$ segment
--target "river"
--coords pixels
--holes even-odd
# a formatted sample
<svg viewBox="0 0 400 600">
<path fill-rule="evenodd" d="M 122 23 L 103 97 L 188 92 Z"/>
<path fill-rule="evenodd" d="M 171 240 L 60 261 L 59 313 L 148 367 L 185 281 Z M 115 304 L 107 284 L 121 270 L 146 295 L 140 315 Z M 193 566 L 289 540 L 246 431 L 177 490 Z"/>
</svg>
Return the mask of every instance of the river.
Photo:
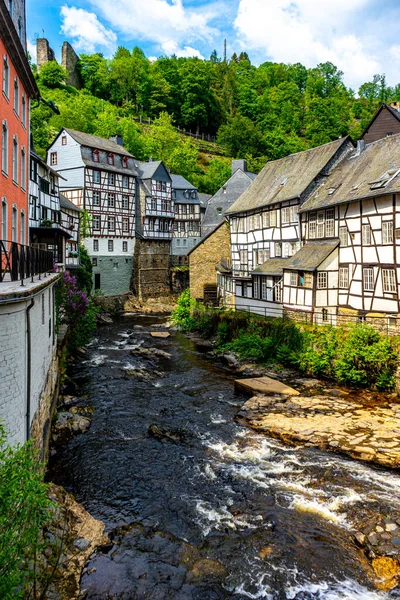
<svg viewBox="0 0 400 600">
<path fill-rule="evenodd" d="M 152 338 L 149 331 L 159 331 L 166 317 L 130 315 L 98 330 L 85 358 L 73 365 L 71 373 L 83 405 L 92 405 L 94 412 L 90 432 L 76 437 L 50 461 L 50 478 L 72 492 L 91 514 L 104 522 L 114 545 L 92 558 L 80 584 L 88 599 L 161 600 L 204 600 L 262 598 L 270 600 L 380 600 L 400 597 L 396 592 L 378 592 L 372 585 L 368 563 L 350 536 L 354 521 L 376 510 L 388 515 L 393 508 L 400 509 L 400 478 L 397 474 L 310 448 L 293 448 L 256 433 L 234 422 L 235 414 L 246 399 L 234 390 L 233 373 L 196 350 L 192 342 L 179 332 L 171 332 L 169 339 Z M 166 428 L 183 430 L 185 437 L 181 444 L 158 440 L 148 434 L 150 423 Z M 139 347 L 155 347 L 172 354 L 155 362 L 130 352 Z M 198 565 L 213 566 L 214 562 L 192 563 L 202 557 L 214 558 L 219 566 L 207 575 Z"/>
</svg>

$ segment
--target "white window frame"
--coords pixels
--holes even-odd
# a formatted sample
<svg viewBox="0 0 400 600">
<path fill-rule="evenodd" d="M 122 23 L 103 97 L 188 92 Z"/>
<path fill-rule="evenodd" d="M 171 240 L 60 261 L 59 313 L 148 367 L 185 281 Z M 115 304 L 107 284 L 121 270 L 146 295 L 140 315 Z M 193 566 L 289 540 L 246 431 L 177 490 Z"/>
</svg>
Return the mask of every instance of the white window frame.
<svg viewBox="0 0 400 600">
<path fill-rule="evenodd" d="M 387 221 L 383 221 L 382 224 L 382 244 L 384 245 L 388 245 L 393 244 L 393 222 L 394 221 L 391 220 Z"/>
<path fill-rule="evenodd" d="M 326 271 L 321 271 L 317 273 L 317 289 L 327 289 L 328 287 L 328 272 Z"/>
<path fill-rule="evenodd" d="M 295 287 L 299 286 L 298 285 L 298 273 L 296 272 L 290 272 L 290 286 Z"/>
<path fill-rule="evenodd" d="M 327 209 L 326 211 L 325 232 L 326 237 L 334 237 L 335 233 L 335 209 Z"/>
<path fill-rule="evenodd" d="M 349 267 L 340 267 L 339 270 L 339 288 L 342 289 L 348 289 L 349 287 Z"/>
<path fill-rule="evenodd" d="M 92 206 L 100 206 L 101 200 L 101 195 L 100 191 L 96 190 L 93 190 L 92 195 Z"/>
<path fill-rule="evenodd" d="M 317 219 L 316 212 L 314 212 L 309 214 L 309 239 L 315 239 L 316 237 L 316 229 Z"/>
<path fill-rule="evenodd" d="M 108 216 L 107 219 L 107 230 L 115 232 L 116 225 L 116 221 L 115 216 Z"/>
<path fill-rule="evenodd" d="M 99 240 L 97 239 L 93 239 L 93 252 L 98 252 L 99 250 Z"/>
<path fill-rule="evenodd" d="M 281 211 L 281 216 L 282 222 L 281 220 L 282 225 L 291 223 L 290 222 L 290 216 L 291 211 L 290 207 L 283 207 Z"/>
<path fill-rule="evenodd" d="M 8 176 L 9 160 L 9 141 L 8 128 L 7 121 L 3 121 L 2 124 L 2 172 Z"/>
<path fill-rule="evenodd" d="M 362 227 L 362 245 L 365 246 L 370 246 L 372 238 L 371 233 L 371 228 L 370 224 L 363 224 Z"/>
<path fill-rule="evenodd" d="M 19 172 L 19 159 L 18 161 L 19 155 L 19 151 L 18 138 L 15 134 L 13 137 L 12 158 L 12 179 L 15 184 L 18 184 L 19 176 L 18 178 Z"/>
<path fill-rule="evenodd" d="M 114 250 L 114 240 L 108 240 L 108 252 L 113 252 Z"/>
<path fill-rule="evenodd" d="M 3 68 L 2 89 L 3 93 L 7 99 L 8 100 L 9 100 L 10 94 L 10 67 L 8 57 L 7 55 L 4 55 L 3 60 Z"/>
<path fill-rule="evenodd" d="M 365 267 L 367 268 L 363 268 L 363 291 L 374 291 L 374 286 L 375 282 L 374 277 L 374 269 L 369 267 Z"/>
<path fill-rule="evenodd" d="M 348 247 L 349 243 L 349 234 L 347 226 L 342 226 L 340 227 L 339 228 L 339 234 L 340 246 L 343 247 Z"/>
<path fill-rule="evenodd" d="M 19 100 L 20 96 L 19 91 L 20 90 L 18 77 L 14 77 L 14 97 L 13 106 L 14 112 L 18 117 L 19 115 Z"/>
<path fill-rule="evenodd" d="M 93 169 L 92 172 L 93 183 L 101 183 L 101 172 L 97 169 Z"/>
<path fill-rule="evenodd" d="M 92 222 L 92 227 L 94 231 L 100 231 L 101 229 L 101 215 L 93 215 Z"/>
<path fill-rule="evenodd" d="M 396 293 L 396 277 L 395 270 L 393 269 L 382 269 L 382 281 L 383 291 L 387 293 Z"/>
</svg>

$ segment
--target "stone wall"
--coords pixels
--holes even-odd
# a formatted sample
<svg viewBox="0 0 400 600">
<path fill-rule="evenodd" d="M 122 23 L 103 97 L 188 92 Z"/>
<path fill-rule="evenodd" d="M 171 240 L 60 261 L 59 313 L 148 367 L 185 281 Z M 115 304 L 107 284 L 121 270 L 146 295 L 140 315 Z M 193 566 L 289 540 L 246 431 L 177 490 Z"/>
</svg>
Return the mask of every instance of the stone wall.
<svg viewBox="0 0 400 600">
<path fill-rule="evenodd" d="M 217 285 L 217 276 L 216 265 L 223 259 L 230 259 L 231 248 L 230 243 L 230 235 L 228 226 L 224 221 L 213 233 L 203 240 L 189 255 L 190 267 L 190 289 L 191 297 L 200 300 L 204 300 L 204 286 L 209 285 Z"/>
<path fill-rule="evenodd" d="M 181 293 L 189 287 L 189 270 L 177 270 L 172 270 L 171 275 L 171 284 L 172 292 L 177 294 Z"/>
<path fill-rule="evenodd" d="M 82 88 L 81 87 L 81 80 L 78 65 L 79 58 L 72 47 L 68 42 L 64 42 L 62 49 L 62 57 L 61 64 L 66 70 L 68 74 L 68 78 L 65 83 L 78 89 Z"/>
<path fill-rule="evenodd" d="M 134 263 L 131 287 L 133 294 L 142 299 L 150 297 L 159 298 L 167 295 L 171 292 L 170 283 L 170 240 L 150 240 L 136 239 L 134 258 Z"/>
<path fill-rule="evenodd" d="M 37 55 L 36 59 L 37 69 L 39 73 L 41 68 L 45 64 L 50 61 L 55 61 L 55 53 L 51 48 L 47 39 L 45 38 L 38 38 L 36 41 L 36 47 Z"/>
<path fill-rule="evenodd" d="M 134 260 L 133 256 L 110 255 L 96 256 L 98 265 L 93 267 L 94 282 L 96 279 L 96 275 L 100 275 L 100 291 L 106 296 L 117 296 L 125 294 L 129 292 Z"/>
</svg>

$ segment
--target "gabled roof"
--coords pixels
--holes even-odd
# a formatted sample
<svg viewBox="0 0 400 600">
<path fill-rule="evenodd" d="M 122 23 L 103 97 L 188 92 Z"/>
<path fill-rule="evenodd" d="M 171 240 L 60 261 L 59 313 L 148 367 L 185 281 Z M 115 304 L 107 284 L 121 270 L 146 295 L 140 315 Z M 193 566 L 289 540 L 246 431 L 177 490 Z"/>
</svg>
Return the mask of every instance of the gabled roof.
<svg viewBox="0 0 400 600">
<path fill-rule="evenodd" d="M 224 220 L 223 221 L 217 224 L 210 229 L 207 234 L 198 241 L 196 245 L 192 247 L 190 251 L 187 253 L 187 257 L 188 256 L 195 250 L 200 246 L 224 224 L 228 225 L 224 218 Z M 216 260 L 218 260 L 217 258 L 216 256 Z"/>
<path fill-rule="evenodd" d="M 60 193 L 59 197 L 60 201 L 60 208 L 68 209 L 69 210 L 73 210 L 77 212 L 83 212 L 83 209 L 82 209 L 78 207 L 64 195 Z"/>
<path fill-rule="evenodd" d="M 324 242 L 309 242 L 304 246 L 295 254 L 289 259 L 287 265 L 283 268 L 288 269 L 307 271 L 313 271 L 332 253 L 334 249 L 338 247 L 339 243 L 338 239 L 328 240 L 324 240 Z"/>
<path fill-rule="evenodd" d="M 147 162 L 137 161 L 138 166 L 141 179 L 151 179 L 156 172 L 159 167 L 163 164 L 162 161 L 151 161 Z"/>
<path fill-rule="evenodd" d="M 312 149 L 296 153 L 280 159 L 268 162 L 256 178 L 254 182 L 226 212 L 227 215 L 256 209 L 287 200 L 299 198 L 316 178 L 325 168 L 341 147 L 348 142 L 349 138 L 345 137 Z"/>
<path fill-rule="evenodd" d="M 283 269 L 287 267 L 291 259 L 289 258 L 270 258 L 265 262 L 261 265 L 256 268 L 252 273 L 259 275 L 283 275 Z"/>
<path fill-rule="evenodd" d="M 30 156 L 42 165 L 47 171 L 51 173 L 58 178 L 67 181 L 67 179 L 60 174 L 60 173 L 56 171 L 45 162 L 36 152 L 32 146 L 31 145 L 30 152 Z"/>
<path fill-rule="evenodd" d="M 187 180 L 182 176 L 181 175 L 171 174 L 172 186 L 173 189 L 192 190 L 197 190 L 196 186 L 195 186 Z"/>
<path fill-rule="evenodd" d="M 389 105 L 385 103 L 382 103 L 373 116 L 371 120 L 365 128 L 360 137 L 361 138 L 363 138 L 369 130 L 375 121 L 379 116 L 384 109 L 388 110 L 388 111 L 394 118 L 400 122 L 400 112 L 396 110 Z"/>
<path fill-rule="evenodd" d="M 118 154 L 123 155 L 134 158 L 132 154 L 127 151 L 124 147 L 110 140 L 96 136 L 71 129 L 65 128 L 64 131 L 68 133 L 76 142 L 84 146 L 87 146 L 94 149 L 103 150 L 110 153 Z"/>
<path fill-rule="evenodd" d="M 211 194 L 199 193 L 198 196 L 200 203 L 202 209 L 206 209 L 208 202 L 211 199 L 212 195 Z"/>
<path fill-rule="evenodd" d="M 354 153 L 347 156 L 319 186 L 315 189 L 310 197 L 301 208 L 301 212 L 332 206 L 353 200 L 361 199 L 400 192 L 400 133 L 390 137 L 384 138 L 368 144 L 360 154 Z M 378 180 L 386 176 L 382 181 L 382 188 Z"/>
</svg>

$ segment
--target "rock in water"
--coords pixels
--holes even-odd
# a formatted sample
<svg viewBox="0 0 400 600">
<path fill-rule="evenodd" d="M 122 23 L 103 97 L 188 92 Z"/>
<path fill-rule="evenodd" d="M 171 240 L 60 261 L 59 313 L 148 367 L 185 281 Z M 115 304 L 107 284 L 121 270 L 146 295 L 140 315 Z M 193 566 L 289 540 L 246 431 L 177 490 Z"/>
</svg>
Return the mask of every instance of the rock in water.
<svg viewBox="0 0 400 600">
<path fill-rule="evenodd" d="M 176 443 L 182 443 L 186 441 L 186 433 L 179 429 L 170 430 L 160 427 L 155 424 L 151 424 L 148 429 L 148 434 L 161 441 L 165 440 L 170 441 Z"/>
</svg>

